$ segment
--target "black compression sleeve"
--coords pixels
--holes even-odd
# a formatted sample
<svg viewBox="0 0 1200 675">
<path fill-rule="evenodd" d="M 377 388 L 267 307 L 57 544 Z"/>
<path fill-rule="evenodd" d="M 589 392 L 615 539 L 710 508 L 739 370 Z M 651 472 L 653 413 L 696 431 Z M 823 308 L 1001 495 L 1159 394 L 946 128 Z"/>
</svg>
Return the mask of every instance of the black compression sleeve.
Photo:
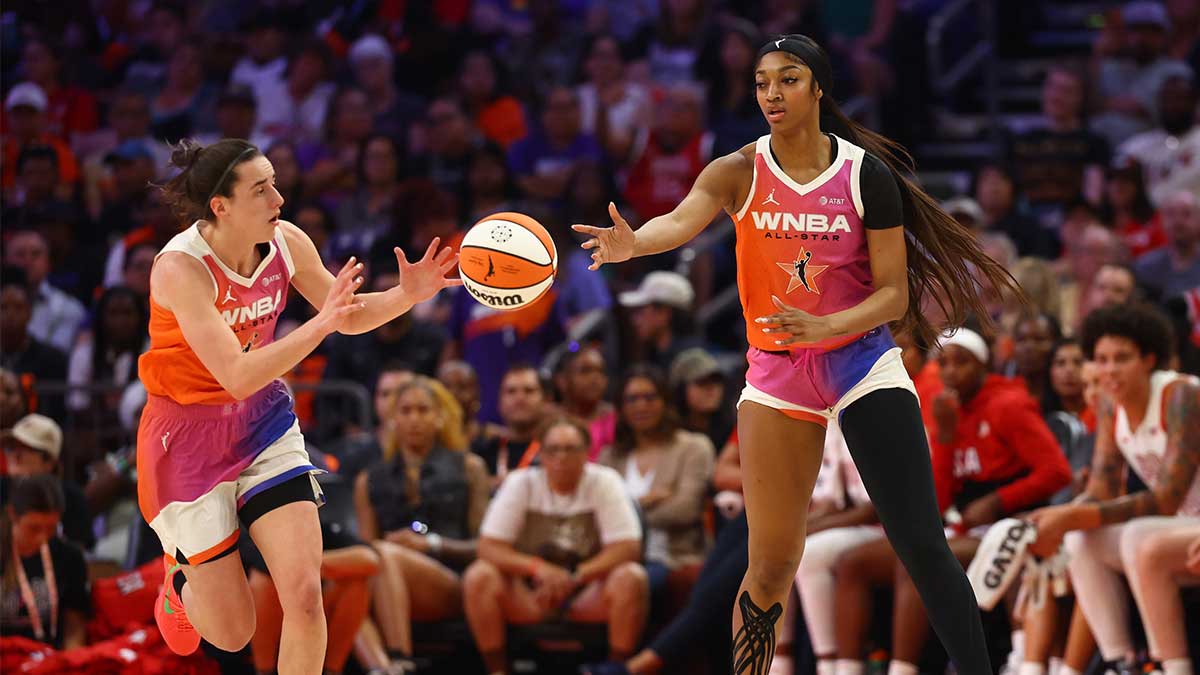
<svg viewBox="0 0 1200 675">
<path fill-rule="evenodd" d="M 860 175 L 860 191 L 864 212 L 864 226 L 868 229 L 886 229 L 903 225 L 903 208 L 897 179 L 887 165 L 874 155 L 866 153 Z"/>
</svg>

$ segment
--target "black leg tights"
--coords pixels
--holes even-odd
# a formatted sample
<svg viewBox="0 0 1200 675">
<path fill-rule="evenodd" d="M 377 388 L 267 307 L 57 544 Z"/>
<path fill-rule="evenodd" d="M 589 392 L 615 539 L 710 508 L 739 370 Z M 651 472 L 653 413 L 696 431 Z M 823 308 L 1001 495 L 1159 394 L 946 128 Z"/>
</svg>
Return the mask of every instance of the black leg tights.
<svg viewBox="0 0 1200 675">
<path fill-rule="evenodd" d="M 871 392 L 847 407 L 842 414 L 841 427 L 849 449 L 890 541 L 917 588 L 934 629 L 962 675 L 990 675 L 993 671 L 989 660 L 980 614 L 973 591 L 962 567 L 947 545 L 936 502 L 929 448 L 916 397 L 907 390 L 896 388 Z"/>
</svg>

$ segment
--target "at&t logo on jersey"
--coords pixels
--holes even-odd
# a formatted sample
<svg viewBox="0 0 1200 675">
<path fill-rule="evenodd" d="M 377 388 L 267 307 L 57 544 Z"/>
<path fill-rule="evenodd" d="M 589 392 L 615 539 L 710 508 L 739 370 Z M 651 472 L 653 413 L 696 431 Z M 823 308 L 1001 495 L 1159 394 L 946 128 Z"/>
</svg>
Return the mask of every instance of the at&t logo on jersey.
<svg viewBox="0 0 1200 675">
<path fill-rule="evenodd" d="M 827 205 L 844 205 L 847 199 L 840 197 L 834 197 L 820 196 L 818 201 L 820 205 L 824 206 Z"/>
<path fill-rule="evenodd" d="M 840 237 L 839 233 L 851 233 L 851 228 L 848 220 L 844 214 L 836 214 L 831 221 L 827 214 L 814 214 L 759 211 L 750 211 L 755 228 L 763 232 L 767 238 L 790 239 L 794 237 L 791 233 L 800 233 L 796 238 L 803 240 L 839 241 Z"/>
<path fill-rule="evenodd" d="M 224 310 L 220 313 L 227 324 L 236 330 L 251 322 L 256 326 L 261 322 L 274 318 L 276 311 L 280 308 L 282 297 L 282 291 L 277 291 L 274 296 L 265 296 L 250 304 Z"/>
</svg>

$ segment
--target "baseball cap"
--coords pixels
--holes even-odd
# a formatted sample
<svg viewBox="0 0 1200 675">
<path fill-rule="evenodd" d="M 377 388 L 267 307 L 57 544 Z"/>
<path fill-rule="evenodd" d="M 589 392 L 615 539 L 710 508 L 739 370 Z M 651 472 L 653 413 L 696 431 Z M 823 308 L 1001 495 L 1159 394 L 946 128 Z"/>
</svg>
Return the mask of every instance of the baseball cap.
<svg viewBox="0 0 1200 675">
<path fill-rule="evenodd" d="M 30 448 L 47 453 L 55 460 L 59 459 L 61 452 L 63 435 L 60 426 L 52 419 L 43 415 L 33 413 L 25 416 L 18 420 L 11 429 L 5 432 L 5 437 L 13 439 Z"/>
<path fill-rule="evenodd" d="M 965 216 L 971 220 L 977 225 L 982 226 L 986 220 L 984 212 L 978 202 L 972 198 L 964 196 L 960 196 L 948 200 L 942 204 L 943 211 L 952 216 L 956 216 L 960 215 Z"/>
<path fill-rule="evenodd" d="M 387 42 L 380 36 L 373 34 L 368 34 L 358 39 L 351 47 L 348 54 L 350 63 L 354 64 L 366 59 L 375 58 L 383 59 L 391 63 L 393 59 L 392 52 Z"/>
<path fill-rule="evenodd" d="M 20 106 L 30 107 L 43 112 L 48 108 L 48 99 L 46 94 L 40 86 L 32 82 L 23 82 L 14 86 L 9 92 L 5 100 L 5 110 L 11 110 Z"/>
<path fill-rule="evenodd" d="M 664 304 L 683 311 L 690 309 L 694 296 L 693 288 L 687 278 L 675 272 L 663 271 L 655 271 L 646 275 L 636 290 L 622 293 L 618 296 L 620 304 L 627 307 L 639 307 L 651 304 Z"/>
<path fill-rule="evenodd" d="M 682 384 L 688 384 L 702 380 L 714 375 L 722 375 L 718 361 L 703 348 L 695 347 L 684 350 L 677 355 L 670 366 L 669 381 L 672 390 Z"/>
<path fill-rule="evenodd" d="M 985 340 L 975 331 L 965 328 L 959 328 L 943 333 L 938 342 L 938 348 L 943 349 L 952 345 L 961 347 L 973 355 L 985 365 L 989 363 L 990 350 Z"/>
<path fill-rule="evenodd" d="M 1128 3 L 1122 8 L 1122 20 L 1128 26 L 1154 26 L 1167 31 L 1170 27 L 1170 21 L 1164 6 L 1159 3 L 1146 0 L 1140 0 Z"/>
</svg>

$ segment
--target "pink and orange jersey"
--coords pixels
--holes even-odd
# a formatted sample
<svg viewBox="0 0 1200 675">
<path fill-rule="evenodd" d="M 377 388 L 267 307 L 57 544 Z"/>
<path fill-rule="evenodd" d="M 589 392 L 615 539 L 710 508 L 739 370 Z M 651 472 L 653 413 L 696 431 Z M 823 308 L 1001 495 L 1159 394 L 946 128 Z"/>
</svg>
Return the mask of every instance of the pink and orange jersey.
<svg viewBox="0 0 1200 675">
<path fill-rule="evenodd" d="M 765 334 L 758 330 L 754 319 L 779 312 L 771 298 L 773 294 L 785 303 L 821 317 L 861 304 L 874 290 L 866 239 L 860 175 L 866 156 L 864 149 L 836 136 L 830 136 L 835 145 L 833 163 L 811 182 L 801 185 L 787 175 L 778 165 L 770 149 L 770 135 L 765 135 L 756 142 L 753 180 L 747 200 L 735 216 L 736 235 L 737 279 L 750 345 L 765 351 L 779 350 L 777 334 Z M 830 350 L 858 339 L 861 333 L 803 345 L 807 349 Z"/>
<path fill-rule="evenodd" d="M 250 277 L 244 277 L 228 267 L 217 257 L 195 224 L 171 239 L 159 254 L 175 251 L 184 253 L 202 261 L 213 279 L 213 303 L 246 352 L 273 342 L 276 323 L 285 306 L 290 281 L 296 270 L 281 229 L 277 229 L 258 267 Z M 184 338 L 174 314 L 155 303 L 152 296 L 150 303 L 151 314 L 149 326 L 150 349 L 139 358 L 139 375 L 149 394 L 168 398 L 179 404 L 228 404 L 235 400 L 201 362 Z"/>
</svg>

